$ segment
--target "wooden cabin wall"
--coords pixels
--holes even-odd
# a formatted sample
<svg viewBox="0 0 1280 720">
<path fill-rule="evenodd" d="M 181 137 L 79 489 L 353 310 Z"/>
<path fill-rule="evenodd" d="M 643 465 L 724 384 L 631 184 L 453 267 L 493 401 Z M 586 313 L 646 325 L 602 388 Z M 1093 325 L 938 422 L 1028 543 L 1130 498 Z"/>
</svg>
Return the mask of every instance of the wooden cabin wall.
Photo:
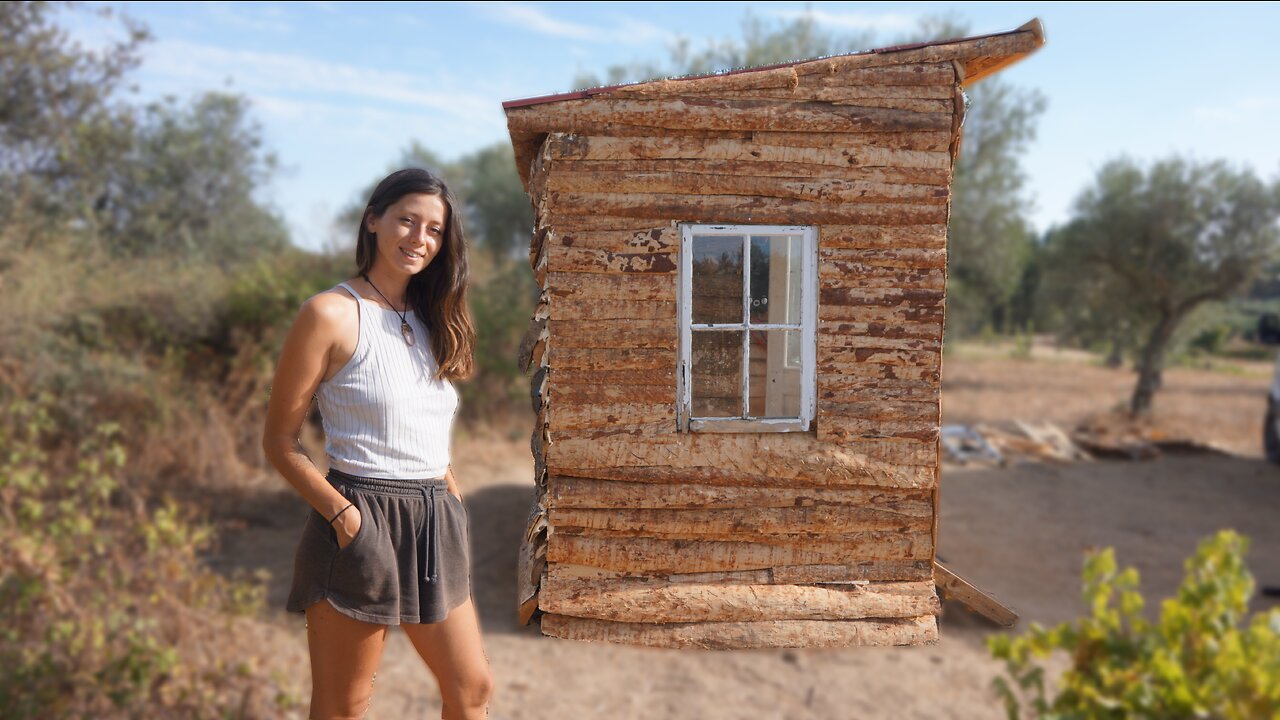
<svg viewBox="0 0 1280 720">
<path fill-rule="evenodd" d="M 547 369 L 534 379 L 540 421 L 534 439 L 547 532 L 539 600 L 545 633 L 659 645 L 722 647 L 926 642 L 936 637 L 937 600 L 931 578 L 936 536 L 940 370 L 949 189 L 959 114 L 956 67 L 950 61 L 795 76 L 793 83 L 748 87 L 749 74 L 727 85 L 692 80 L 689 91 L 657 97 L 603 96 L 511 111 L 512 134 L 552 125 L 577 131 L 548 134 L 528 173 L 538 223 L 530 258 L 544 291 L 529 363 Z M 713 434 L 676 432 L 678 226 L 672 217 L 685 222 L 816 225 L 820 230 L 815 433 Z"/>
</svg>

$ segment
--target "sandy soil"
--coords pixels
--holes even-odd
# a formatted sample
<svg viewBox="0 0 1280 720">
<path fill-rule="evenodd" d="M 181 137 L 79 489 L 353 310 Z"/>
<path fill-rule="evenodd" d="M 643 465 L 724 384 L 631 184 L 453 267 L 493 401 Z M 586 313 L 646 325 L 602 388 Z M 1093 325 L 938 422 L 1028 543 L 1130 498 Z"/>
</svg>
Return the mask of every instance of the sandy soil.
<svg viewBox="0 0 1280 720">
<path fill-rule="evenodd" d="M 922 647 L 831 650 L 673 651 L 555 640 L 514 622 L 515 554 L 532 494 L 532 467 L 524 442 L 470 438 L 458 442 L 457 465 L 472 523 L 475 594 L 497 685 L 492 718 L 1003 718 L 989 685 L 1001 669 L 986 653 L 984 639 L 997 630 L 959 606 L 945 605 L 940 643 Z M 1025 464 L 1004 468 L 943 467 L 939 555 L 955 572 L 1019 610 L 1022 623 L 1063 621 L 1081 613 L 1079 572 L 1085 549 L 1114 545 L 1121 563 L 1139 568 L 1150 609 L 1173 591 L 1181 577 L 1183 560 L 1203 537 L 1221 528 L 1233 527 L 1253 540 L 1249 564 L 1260 584 L 1280 585 L 1280 525 L 1270 521 L 1280 503 L 1280 471 L 1258 458 L 1266 372 L 1224 373 L 1170 370 L 1157 406 L 1170 423 L 1236 448 L 1246 457 L 1182 456 L 1137 463 L 1097 462 L 1062 465 Z M 944 393 L 946 422 L 1051 419 L 1065 426 L 1123 400 L 1133 375 L 1095 367 L 1077 358 L 1027 362 L 994 356 L 964 355 L 946 361 Z M 264 568 L 271 573 L 268 622 L 291 631 L 298 646 L 281 649 L 300 661 L 298 672 L 306 677 L 304 619 L 282 612 L 304 510 L 291 492 L 263 491 L 210 562 L 218 568 Z M 371 719 L 439 717 L 439 694 L 434 682 L 402 633 L 393 632 L 378 675 Z M 1275 604 L 1256 599 L 1257 609 Z"/>
</svg>

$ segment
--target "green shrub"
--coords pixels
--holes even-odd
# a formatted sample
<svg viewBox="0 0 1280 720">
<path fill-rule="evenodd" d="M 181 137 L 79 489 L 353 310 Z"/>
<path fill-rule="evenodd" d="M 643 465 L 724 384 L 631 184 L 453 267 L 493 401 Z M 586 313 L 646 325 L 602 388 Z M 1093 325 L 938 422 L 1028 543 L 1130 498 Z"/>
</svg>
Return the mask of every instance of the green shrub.
<svg viewBox="0 0 1280 720">
<path fill-rule="evenodd" d="M 1089 555 L 1085 562 L 1083 599 L 1091 614 L 1048 630 L 1034 623 L 1023 637 L 993 636 L 987 644 L 994 657 L 1005 662 L 1007 676 L 993 682 L 1011 720 L 1022 717 L 1024 702 L 1031 717 L 1048 719 L 1195 718 L 1247 719 L 1280 717 L 1280 608 L 1245 619 L 1254 583 L 1242 560 L 1249 544 L 1245 538 L 1228 529 L 1202 542 L 1194 556 L 1185 562 L 1186 576 L 1175 597 L 1163 601 L 1158 621 L 1150 622 L 1143 617 L 1144 600 L 1138 589 L 1138 572 L 1131 567 L 1119 572 L 1112 549 Z M 1056 681 L 1055 693 L 1047 690 L 1043 661 L 1058 649 L 1070 655 L 1070 666 Z"/>
</svg>

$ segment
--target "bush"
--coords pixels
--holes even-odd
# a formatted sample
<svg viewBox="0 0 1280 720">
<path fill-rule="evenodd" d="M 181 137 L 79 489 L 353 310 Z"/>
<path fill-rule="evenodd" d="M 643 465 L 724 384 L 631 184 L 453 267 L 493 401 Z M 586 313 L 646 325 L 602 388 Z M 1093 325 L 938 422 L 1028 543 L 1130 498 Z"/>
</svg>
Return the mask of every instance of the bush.
<svg viewBox="0 0 1280 720">
<path fill-rule="evenodd" d="M 125 459 L 115 424 L 104 423 L 74 445 L 58 433 L 48 410 L 53 398 L 46 396 L 34 402 L 17 401 L 0 408 L 0 638 L 0 718 L 168 718 L 279 717 L 298 706 L 300 694 L 280 661 L 264 654 L 263 629 L 251 618 L 261 607 L 265 592 L 260 579 L 224 578 L 203 567 L 199 555 L 213 534 L 170 499 L 149 510 L 145 500 L 118 482 Z"/>
<path fill-rule="evenodd" d="M 1202 542 L 1195 555 L 1185 562 L 1186 576 L 1176 596 L 1163 602 L 1159 619 L 1153 623 L 1142 617 L 1144 601 L 1138 590 L 1138 572 L 1130 567 L 1118 573 L 1113 550 L 1108 548 L 1085 559 L 1083 598 L 1090 616 L 1049 629 L 1033 624 L 1023 637 L 993 636 L 987 643 L 993 656 L 1005 662 L 1007 676 L 993 681 L 1011 720 L 1019 719 L 1025 702 L 1033 718 L 1222 718 L 1227 720 L 1280 717 L 1280 609 L 1257 614 L 1244 623 L 1254 583 L 1242 560 L 1249 542 L 1229 529 Z M 1058 649 L 1070 655 L 1071 665 L 1057 680 L 1056 694 L 1047 694 L 1043 661 Z"/>
</svg>

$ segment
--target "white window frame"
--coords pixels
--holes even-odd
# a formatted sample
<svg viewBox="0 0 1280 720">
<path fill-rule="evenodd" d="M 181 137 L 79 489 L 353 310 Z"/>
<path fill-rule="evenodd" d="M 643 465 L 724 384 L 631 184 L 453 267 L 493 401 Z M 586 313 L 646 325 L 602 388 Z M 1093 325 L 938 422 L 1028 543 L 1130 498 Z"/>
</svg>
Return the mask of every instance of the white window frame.
<svg viewBox="0 0 1280 720">
<path fill-rule="evenodd" d="M 680 286 L 677 309 L 680 326 L 680 342 L 677 378 L 677 422 L 679 431 L 741 433 L 764 432 L 808 432 L 814 417 L 816 401 L 816 329 L 818 285 L 817 278 L 817 227 L 807 226 L 691 224 L 681 224 L 681 261 L 678 269 Z M 803 257 L 800 311 L 801 351 L 801 399 L 799 416 L 786 418 L 746 418 L 750 394 L 749 352 L 750 330 L 795 329 L 793 324 L 750 323 L 750 235 L 797 234 L 801 236 Z M 731 418 L 691 418 L 691 349 L 693 328 L 731 328 L 735 326 L 744 330 L 742 383 L 743 415 Z M 737 323 L 692 324 L 692 264 L 694 235 L 743 235 L 743 322 Z"/>
</svg>

